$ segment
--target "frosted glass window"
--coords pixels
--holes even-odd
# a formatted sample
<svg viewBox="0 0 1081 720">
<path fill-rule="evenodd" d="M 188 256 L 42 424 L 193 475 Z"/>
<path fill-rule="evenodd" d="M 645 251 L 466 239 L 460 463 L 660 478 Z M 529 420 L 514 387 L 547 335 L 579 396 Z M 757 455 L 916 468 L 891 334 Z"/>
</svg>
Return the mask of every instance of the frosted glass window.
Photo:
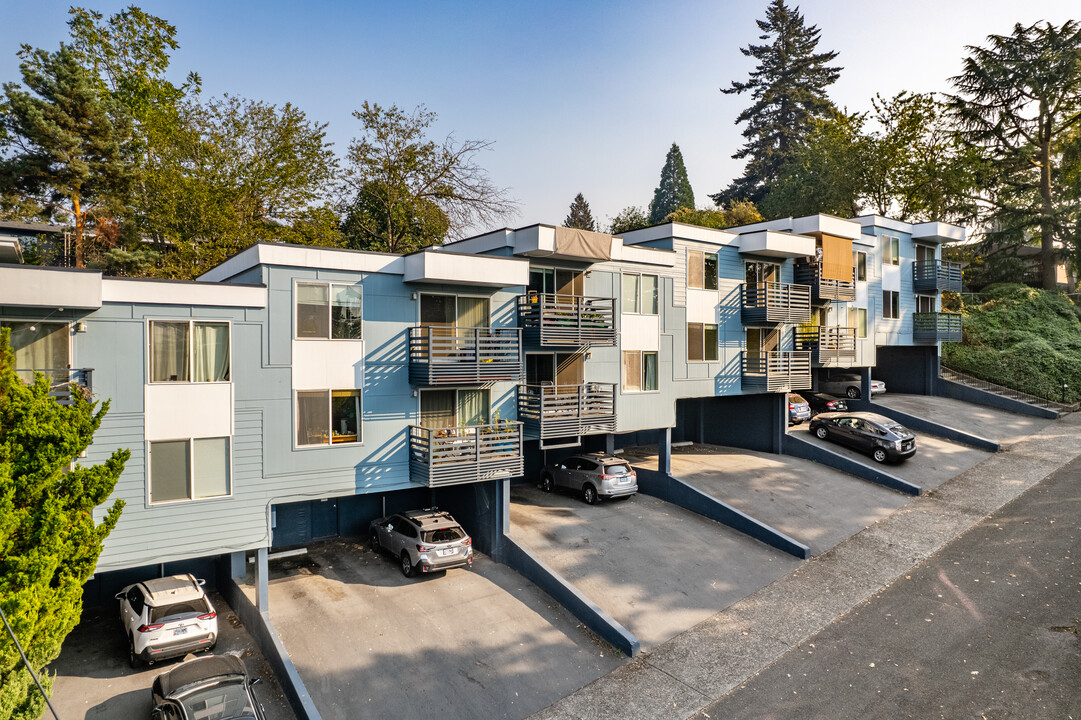
<svg viewBox="0 0 1081 720">
<path fill-rule="evenodd" d="M 641 275 L 641 313 L 648 314 L 654 315 L 658 314 L 658 276 L 654 275 Z"/>
<path fill-rule="evenodd" d="M 229 451 L 229 438 L 201 438 L 193 440 L 193 498 L 201 498 L 222 496 L 230 494 Z"/>
<path fill-rule="evenodd" d="M 642 383 L 641 351 L 623 351 L 623 376 L 624 380 L 623 389 L 626 391 L 640 391 Z"/>
<path fill-rule="evenodd" d="M 639 313 L 639 287 L 640 277 L 636 274 L 622 274 L 622 312 L 627 313 Z"/>
<path fill-rule="evenodd" d="M 152 503 L 190 499 L 190 462 L 188 440 L 174 441 L 150 442 L 150 499 Z"/>
</svg>

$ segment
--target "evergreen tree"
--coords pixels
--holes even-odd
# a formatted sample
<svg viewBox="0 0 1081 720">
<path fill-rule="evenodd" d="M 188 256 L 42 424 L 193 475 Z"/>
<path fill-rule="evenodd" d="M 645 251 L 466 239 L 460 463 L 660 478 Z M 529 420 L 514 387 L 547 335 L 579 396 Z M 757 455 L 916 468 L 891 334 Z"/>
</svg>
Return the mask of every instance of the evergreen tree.
<svg viewBox="0 0 1081 720">
<path fill-rule="evenodd" d="M 592 216 L 590 208 L 582 193 L 578 193 L 570 205 L 569 213 L 564 222 L 564 227 L 591 231 L 596 231 L 596 224 Z"/>
<path fill-rule="evenodd" d="M 726 189 L 710 197 L 718 204 L 733 200 L 747 199 L 757 203 L 764 197 L 786 163 L 810 131 L 812 119 L 825 116 L 833 107 L 825 89 L 837 79 L 842 68 L 827 65 L 838 56 L 836 51 L 815 53 L 821 31 L 815 26 L 806 26 L 798 7 L 790 8 L 781 0 L 772 0 L 766 12 L 766 20 L 756 22 L 762 32 L 760 39 L 769 43 L 741 48 L 742 53 L 759 61 L 747 82 L 732 82 L 730 87 L 720 90 L 726 94 L 741 94 L 749 91 L 754 102 L 737 117 L 736 123 L 748 123 L 742 134 L 748 141 L 733 157 L 737 159 L 749 158 L 743 174 Z"/>
<path fill-rule="evenodd" d="M 117 450 L 105 463 L 93 466 L 71 465 L 90 443 L 108 408 L 108 401 L 99 406 L 86 400 L 77 385 L 71 388 L 71 403 L 63 406 L 51 394 L 47 379 L 39 373 L 32 384 L 24 384 L 14 370 L 14 355 L 9 346 L 10 330 L 0 330 L 0 604 L 31 664 L 48 691 L 50 680 L 44 668 L 59 655 L 61 644 L 80 619 L 83 585 L 94 571 L 104 541 L 118 521 L 124 502 L 118 498 L 97 525 L 92 511 L 109 497 L 130 454 L 128 450 Z M 46 705 L 7 633 L 0 630 L 0 720 L 38 718 Z"/>
<path fill-rule="evenodd" d="M 658 224 L 664 222 L 666 217 L 681 207 L 694 208 L 694 198 L 693 191 L 689 182 L 681 152 L 677 144 L 673 143 L 666 156 L 666 160 L 661 172 L 660 181 L 650 205 L 650 224 Z"/>
</svg>

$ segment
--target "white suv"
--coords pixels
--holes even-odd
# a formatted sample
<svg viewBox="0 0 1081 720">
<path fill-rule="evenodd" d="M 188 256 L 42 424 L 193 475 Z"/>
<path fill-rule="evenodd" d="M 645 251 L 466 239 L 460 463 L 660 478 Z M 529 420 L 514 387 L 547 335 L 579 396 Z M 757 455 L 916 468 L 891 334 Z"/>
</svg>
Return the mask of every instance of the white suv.
<svg viewBox="0 0 1081 720">
<path fill-rule="evenodd" d="M 203 588 L 205 580 L 198 580 L 189 574 L 154 579 L 128 586 L 114 597 L 119 601 L 121 622 L 128 637 L 130 664 L 136 668 L 140 662 L 153 663 L 160 660 L 184 655 L 191 652 L 213 649 L 218 633 L 216 613 Z"/>
</svg>

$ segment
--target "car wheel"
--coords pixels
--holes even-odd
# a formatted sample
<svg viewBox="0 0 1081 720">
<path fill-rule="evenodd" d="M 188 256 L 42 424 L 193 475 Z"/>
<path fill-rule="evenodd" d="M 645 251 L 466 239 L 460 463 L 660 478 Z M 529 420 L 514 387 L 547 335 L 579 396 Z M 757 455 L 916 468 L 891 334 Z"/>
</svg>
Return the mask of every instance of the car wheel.
<svg viewBox="0 0 1081 720">
<path fill-rule="evenodd" d="M 370 536 L 370 546 L 373 553 L 378 554 L 380 553 L 382 549 L 377 533 L 371 531 Z"/>
<path fill-rule="evenodd" d="M 858 399 L 860 396 L 860 389 L 854 386 L 849 386 L 846 391 L 846 396 L 851 399 Z"/>
<path fill-rule="evenodd" d="M 829 438 L 829 430 L 823 425 L 819 425 L 815 430 L 815 434 L 819 439 L 826 440 Z"/>
<path fill-rule="evenodd" d="M 129 638 L 129 664 L 132 669 L 139 668 L 141 663 L 139 657 L 136 653 L 134 649 L 133 639 Z"/>
<path fill-rule="evenodd" d="M 596 489 L 592 484 L 587 484 L 583 489 L 583 497 L 585 502 L 590 505 L 596 504 L 598 500 L 598 494 Z"/>
<path fill-rule="evenodd" d="M 887 452 L 882 448 L 875 448 L 872 453 L 872 457 L 876 462 L 881 463 L 885 463 L 888 458 Z"/>
<path fill-rule="evenodd" d="M 413 577 L 415 570 L 409 555 L 407 552 L 403 551 L 400 558 L 400 568 L 403 575 L 408 578 Z"/>
<path fill-rule="evenodd" d="M 540 487 L 545 492 L 552 492 L 553 486 L 553 478 L 549 475 L 544 475 L 541 480 Z"/>
</svg>

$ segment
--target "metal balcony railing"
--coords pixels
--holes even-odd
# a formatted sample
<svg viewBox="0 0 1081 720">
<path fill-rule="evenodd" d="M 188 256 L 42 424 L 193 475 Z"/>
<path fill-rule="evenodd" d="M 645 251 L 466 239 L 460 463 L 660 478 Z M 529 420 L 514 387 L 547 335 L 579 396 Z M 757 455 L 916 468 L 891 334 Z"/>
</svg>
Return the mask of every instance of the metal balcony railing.
<svg viewBox="0 0 1081 720">
<path fill-rule="evenodd" d="M 743 324 L 780 323 L 804 323 L 811 320 L 811 300 L 810 289 L 807 285 L 784 283 L 766 282 L 764 283 L 745 283 L 740 285 L 741 305 L 741 316 Z"/>
<path fill-rule="evenodd" d="M 32 383 L 37 373 L 44 375 L 50 387 L 50 395 L 63 404 L 70 404 L 73 391 L 81 392 L 88 400 L 92 393 L 92 382 L 93 368 L 70 369 L 65 368 L 63 369 L 15 369 L 16 373 L 23 382 Z"/>
<path fill-rule="evenodd" d="M 812 388 L 810 351 L 742 351 L 742 383 L 744 390 L 774 392 L 784 392 L 808 389 Z"/>
<path fill-rule="evenodd" d="M 523 339 L 533 345 L 548 346 L 616 346 L 615 313 L 615 298 L 590 297 L 532 292 L 518 297 L 518 325 L 523 329 Z"/>
<path fill-rule="evenodd" d="M 958 313 L 932 312 L 930 313 L 913 313 L 913 342 L 962 342 L 962 316 Z"/>
<path fill-rule="evenodd" d="M 516 477 L 524 473 L 522 449 L 522 424 L 518 422 L 502 421 L 484 425 L 439 428 L 409 427 L 410 466 L 411 479 L 430 487 L 435 487 Z"/>
<path fill-rule="evenodd" d="M 574 386 L 534 385 L 520 385 L 518 389 L 518 417 L 523 423 L 527 439 L 563 438 L 594 434 L 616 432 L 615 400 L 616 385 L 608 383 L 588 383 Z"/>
<path fill-rule="evenodd" d="M 915 292 L 936 292 L 940 291 L 961 292 L 962 286 L 962 269 L 960 263 L 937 260 L 913 262 L 913 287 Z"/>
<path fill-rule="evenodd" d="M 816 303 L 828 301 L 854 301 L 856 297 L 855 292 L 855 268 L 853 268 L 851 280 L 845 281 L 822 278 L 821 264 L 816 261 L 797 261 L 794 267 L 794 278 L 796 283 L 807 285 L 811 288 L 812 301 Z"/>
<path fill-rule="evenodd" d="M 796 328 L 794 348 L 798 351 L 810 351 L 812 363 L 828 367 L 849 367 L 856 362 L 857 349 L 856 328 L 848 327 L 823 327 L 804 329 Z"/>
<path fill-rule="evenodd" d="M 433 326 L 409 328 L 409 368 L 410 382 L 415 385 L 448 385 L 479 384 L 500 381 L 519 382 L 522 376 L 521 331 L 517 328 L 476 328 Z"/>
</svg>

